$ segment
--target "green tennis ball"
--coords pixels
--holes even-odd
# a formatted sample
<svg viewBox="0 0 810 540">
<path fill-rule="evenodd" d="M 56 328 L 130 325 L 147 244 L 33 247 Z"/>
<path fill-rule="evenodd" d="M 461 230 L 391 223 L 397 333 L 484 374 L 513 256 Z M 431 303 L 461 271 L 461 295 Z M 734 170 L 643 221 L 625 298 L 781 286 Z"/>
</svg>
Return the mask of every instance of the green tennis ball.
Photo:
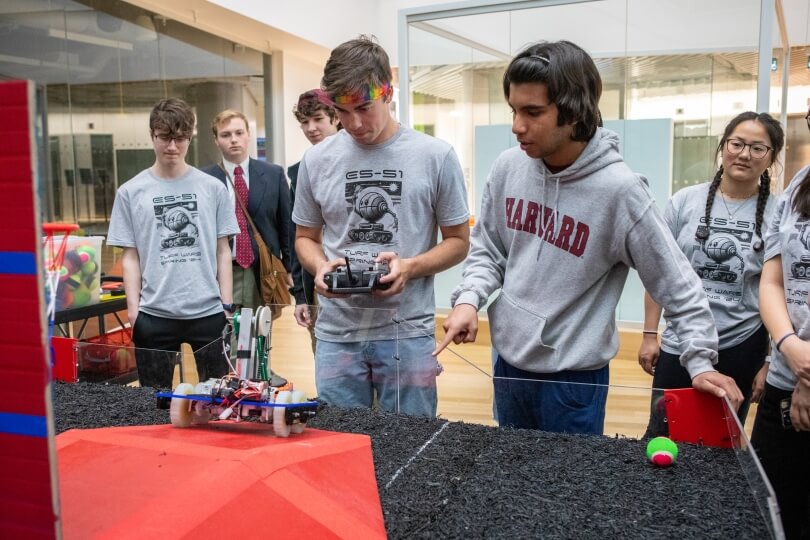
<svg viewBox="0 0 810 540">
<path fill-rule="evenodd" d="M 77 246 L 76 250 L 79 254 L 84 253 L 88 255 L 90 259 L 94 259 L 96 254 L 96 251 L 94 247 L 90 245 L 82 245 L 78 247 Z"/>
<path fill-rule="evenodd" d="M 646 451 L 647 457 L 652 463 L 660 467 L 668 467 L 676 462 L 678 455 L 678 447 L 672 440 L 666 437 L 657 437 L 649 441 Z"/>
<path fill-rule="evenodd" d="M 91 297 L 91 292 L 86 286 L 82 285 L 75 290 L 73 294 L 74 295 L 73 304 L 75 307 L 79 307 L 84 306 L 89 304 Z"/>
</svg>

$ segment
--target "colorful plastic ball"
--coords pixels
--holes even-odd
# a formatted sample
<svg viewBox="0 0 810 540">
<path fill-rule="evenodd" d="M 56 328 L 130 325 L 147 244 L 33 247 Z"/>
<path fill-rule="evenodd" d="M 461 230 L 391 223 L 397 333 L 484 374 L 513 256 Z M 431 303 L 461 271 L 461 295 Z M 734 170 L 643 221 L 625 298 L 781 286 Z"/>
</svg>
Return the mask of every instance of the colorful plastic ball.
<svg viewBox="0 0 810 540">
<path fill-rule="evenodd" d="M 656 437 L 648 442 L 646 451 L 647 457 L 652 463 L 660 467 L 668 467 L 676 462 L 678 455 L 678 448 L 675 442 L 666 437 Z"/>
<path fill-rule="evenodd" d="M 83 265 L 88 263 L 87 262 L 91 260 L 91 256 L 88 253 L 84 252 L 77 252 L 79 253 L 79 257 L 82 262 Z"/>
</svg>

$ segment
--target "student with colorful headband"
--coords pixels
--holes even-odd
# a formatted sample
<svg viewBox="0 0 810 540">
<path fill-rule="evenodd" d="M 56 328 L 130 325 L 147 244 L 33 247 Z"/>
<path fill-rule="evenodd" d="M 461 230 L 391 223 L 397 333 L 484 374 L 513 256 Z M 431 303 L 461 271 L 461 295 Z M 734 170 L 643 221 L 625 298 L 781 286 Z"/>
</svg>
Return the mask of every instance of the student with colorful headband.
<svg viewBox="0 0 810 540">
<path fill-rule="evenodd" d="M 344 129 L 308 150 L 300 163 L 293 221 L 297 224 L 296 251 L 304 267 L 313 274 L 322 307 L 316 323 L 316 384 L 320 398 L 333 405 L 345 407 L 370 407 L 376 399 L 382 409 L 418 415 L 435 416 L 437 407 L 436 378 L 440 368 L 431 354 L 435 344 L 433 275 L 462 261 L 469 247 L 469 214 L 462 170 L 451 145 L 398 124 L 388 111 L 393 95 L 388 55 L 374 40 L 361 36 L 334 49 L 325 67 L 322 86 L 334 106 Z M 369 295 L 336 296 L 327 292 L 324 275 L 346 264 L 347 257 L 352 266 L 365 267 L 384 262 L 391 272 L 380 280 L 389 288 Z M 356 308 L 382 308 L 379 318 L 368 321 L 370 311 Z"/>
</svg>

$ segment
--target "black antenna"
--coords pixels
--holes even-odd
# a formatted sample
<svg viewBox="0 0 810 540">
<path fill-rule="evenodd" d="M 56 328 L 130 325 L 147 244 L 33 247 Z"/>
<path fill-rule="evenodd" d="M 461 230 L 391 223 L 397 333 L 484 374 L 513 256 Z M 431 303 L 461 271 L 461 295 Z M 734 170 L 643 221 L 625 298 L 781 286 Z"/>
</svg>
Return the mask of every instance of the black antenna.
<svg viewBox="0 0 810 540">
<path fill-rule="evenodd" d="M 345 258 L 347 275 L 349 280 L 349 284 L 354 284 L 354 281 L 351 269 L 349 258 L 347 255 Z"/>
</svg>

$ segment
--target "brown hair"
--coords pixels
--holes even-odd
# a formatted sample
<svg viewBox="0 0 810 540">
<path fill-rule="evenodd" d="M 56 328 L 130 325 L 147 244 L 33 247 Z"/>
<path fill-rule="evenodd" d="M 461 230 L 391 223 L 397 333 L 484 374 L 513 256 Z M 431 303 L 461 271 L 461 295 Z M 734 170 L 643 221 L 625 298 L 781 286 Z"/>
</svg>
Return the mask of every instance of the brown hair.
<svg viewBox="0 0 810 540">
<path fill-rule="evenodd" d="M 158 130 L 164 131 L 171 136 L 175 136 L 179 135 L 190 138 L 193 134 L 194 128 L 196 123 L 194 113 L 190 105 L 181 99 L 177 98 L 168 98 L 160 101 L 154 106 L 150 114 L 149 121 L 149 126 L 150 130 L 153 134 Z"/>
<path fill-rule="evenodd" d="M 326 93 L 320 89 L 314 89 L 305 92 L 300 95 L 297 103 L 292 110 L 298 122 L 303 122 L 315 115 L 319 110 L 327 115 L 333 123 L 336 118 L 336 110 L 328 103 Z"/>
<path fill-rule="evenodd" d="M 242 112 L 230 109 L 226 109 L 216 115 L 212 121 L 211 127 L 215 138 L 218 136 L 218 127 L 234 118 L 241 118 L 244 122 L 247 130 L 249 133 L 249 123 L 247 117 Z"/>
<path fill-rule="evenodd" d="M 324 91 L 331 97 L 355 93 L 366 87 L 370 84 L 378 87 L 391 83 L 392 75 L 389 58 L 386 52 L 376 41 L 374 36 L 361 35 L 357 38 L 346 42 L 340 45 L 333 50 L 325 66 L 321 85 Z"/>
</svg>

